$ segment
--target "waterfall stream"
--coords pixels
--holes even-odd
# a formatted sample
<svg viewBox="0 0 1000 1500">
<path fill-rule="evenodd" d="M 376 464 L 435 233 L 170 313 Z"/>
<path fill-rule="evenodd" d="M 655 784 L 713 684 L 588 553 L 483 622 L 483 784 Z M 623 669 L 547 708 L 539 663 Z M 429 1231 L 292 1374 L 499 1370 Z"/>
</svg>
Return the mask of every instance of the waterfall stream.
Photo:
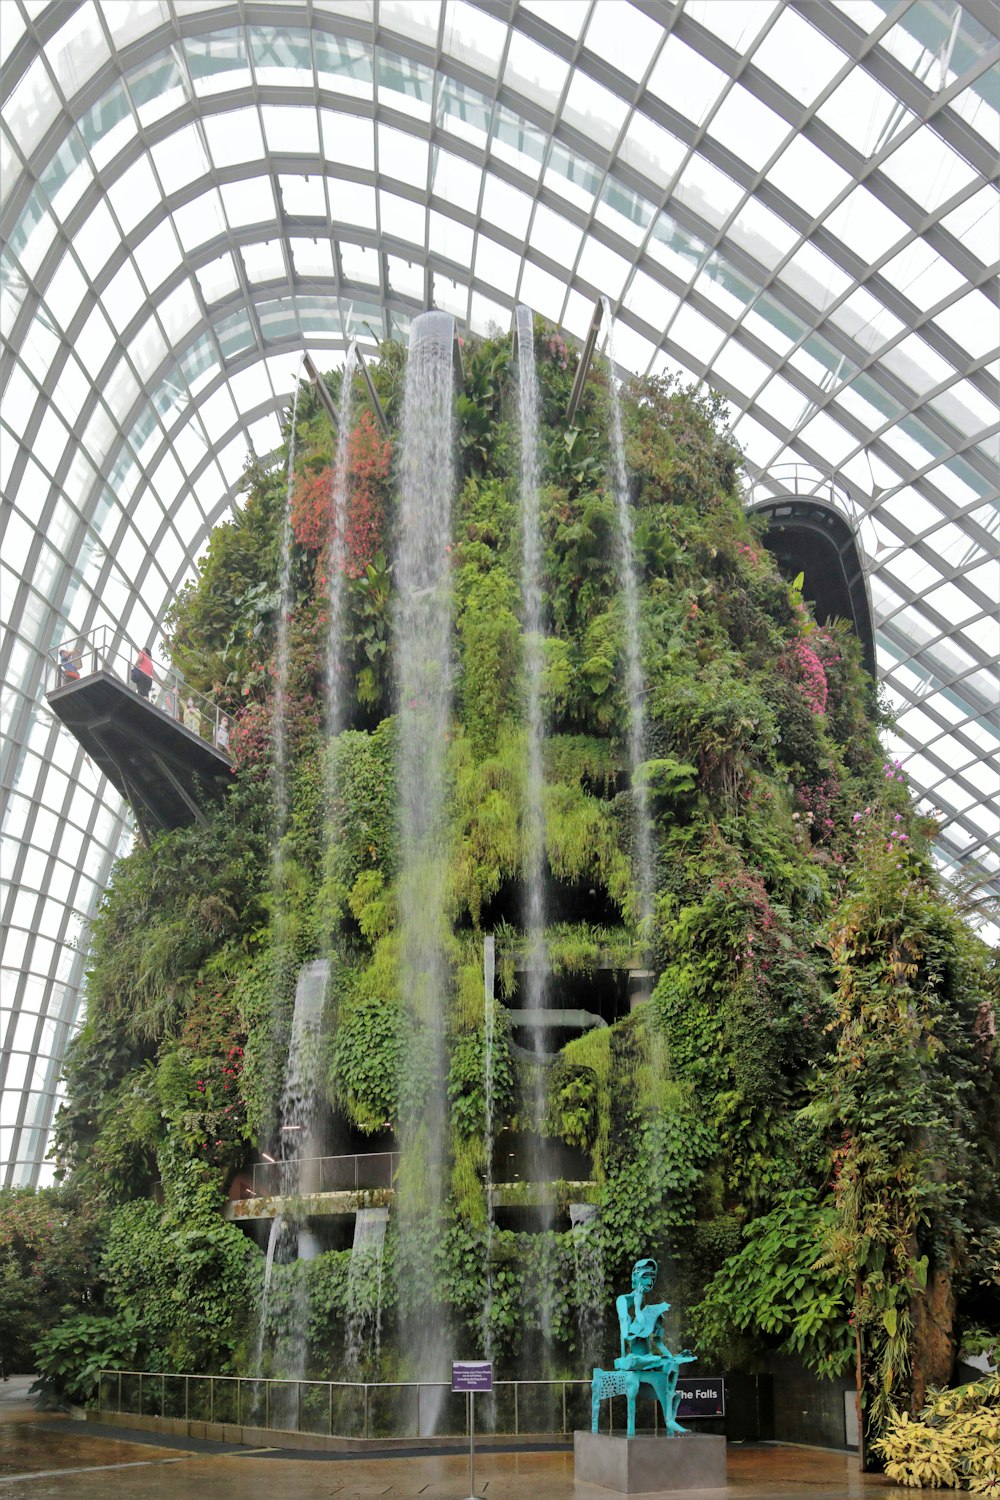
<svg viewBox="0 0 1000 1500">
<path fill-rule="evenodd" d="M 482 1343 L 484 1358 L 490 1360 L 493 1356 L 492 1312 L 493 1308 L 493 1277 L 492 1256 L 495 1226 L 494 1186 L 493 1181 L 493 1156 L 495 1144 L 493 1051 L 495 1030 L 495 938 L 491 935 L 484 937 L 484 1135 L 486 1222 L 485 1253 L 485 1294 L 482 1325 Z"/>
<path fill-rule="evenodd" d="M 319 1162 L 325 1151 L 319 1112 L 322 1061 L 321 1032 L 329 965 L 324 959 L 305 965 L 298 976 L 275 1153 L 275 1173 L 282 1210 L 272 1223 L 267 1250 L 258 1343 L 258 1371 L 262 1371 L 265 1341 L 273 1336 L 276 1362 L 285 1378 L 303 1378 L 306 1357 L 308 1306 L 305 1277 L 300 1266 L 290 1275 L 288 1300 L 282 1300 L 280 1335 L 271 1328 L 274 1266 L 315 1258 L 320 1246 L 307 1224 L 302 1196 L 321 1190 Z"/>
<path fill-rule="evenodd" d="M 290 653 L 289 623 L 294 603 L 292 595 L 292 552 L 293 548 L 292 507 L 295 478 L 296 430 L 301 378 L 301 367 L 296 373 L 289 434 L 285 508 L 282 527 L 280 565 L 278 585 L 278 611 L 276 649 L 276 678 L 271 729 L 274 754 L 274 788 L 275 834 L 273 877 L 279 913 L 283 903 L 283 842 L 288 820 L 287 747 L 286 724 L 287 720 Z"/>
<path fill-rule="evenodd" d="M 603 1256 L 600 1243 L 597 1209 L 593 1204 L 571 1202 L 569 1206 L 574 1262 L 576 1304 L 578 1312 L 579 1345 L 582 1359 L 582 1374 L 588 1374 L 598 1364 L 602 1353 L 602 1324 L 605 1293 Z"/>
<path fill-rule="evenodd" d="M 647 939 L 651 920 L 653 892 L 653 864 L 648 792 L 645 782 L 637 776 L 638 768 L 646 761 L 645 688 L 641 651 L 639 593 L 634 554 L 632 514 L 625 457 L 620 394 L 615 369 L 613 317 L 607 296 L 602 301 L 607 329 L 607 345 L 612 421 L 611 441 L 617 518 L 617 544 L 620 593 L 625 607 L 625 650 L 626 690 L 629 709 L 628 756 L 635 815 L 635 877 L 639 895 L 640 933 Z"/>
<path fill-rule="evenodd" d="M 520 303 L 515 310 L 520 444 L 520 492 L 525 700 L 527 739 L 523 826 L 523 862 L 525 883 L 526 975 L 526 1007 L 532 1014 L 533 1146 L 529 1154 L 531 1178 L 540 1187 L 541 1232 L 550 1233 L 554 1226 L 549 1143 L 544 1129 L 547 1100 L 546 1031 L 538 1022 L 549 997 L 549 968 L 545 937 L 545 899 L 544 728 L 541 696 L 543 620 L 541 563 L 539 421 L 540 400 L 535 355 L 532 309 Z M 539 1304 L 542 1359 L 534 1361 L 538 1375 L 547 1375 L 552 1351 L 552 1299 L 543 1295 Z"/>
<path fill-rule="evenodd" d="M 345 566 L 347 559 L 346 530 L 349 482 L 348 467 L 352 409 L 352 386 L 357 360 L 357 341 L 352 341 L 345 360 L 338 409 L 338 426 L 335 459 L 331 483 L 331 520 L 327 559 L 328 597 L 328 620 L 325 686 L 327 736 L 334 737 L 342 728 L 342 634 L 346 579 Z M 336 789 L 331 785 L 328 789 L 331 803 Z"/>
<path fill-rule="evenodd" d="M 448 1131 L 445 1018 L 447 985 L 445 894 L 447 871 L 447 834 L 444 815 L 447 743 L 451 705 L 451 604 L 449 566 L 451 513 L 453 488 L 454 318 L 449 314 L 427 311 L 412 322 L 404 391 L 395 639 L 399 701 L 399 808 L 402 865 L 400 881 L 400 990 L 406 1009 L 399 1129 L 403 1159 L 397 1179 L 399 1238 L 401 1356 L 405 1377 L 443 1380 L 450 1374 L 451 1336 L 434 1288 L 426 1236 L 440 1232 L 448 1175 L 445 1151 Z M 437 1421 L 436 1403 L 428 1400 L 421 1409 L 421 1426 L 432 1433 Z"/>
<path fill-rule="evenodd" d="M 381 1341 L 383 1249 L 389 1210 L 383 1207 L 357 1209 L 346 1296 L 345 1379 L 350 1380 L 378 1379 Z"/>
<path fill-rule="evenodd" d="M 522 579 L 526 716 L 528 736 L 524 812 L 524 867 L 527 892 L 525 924 L 528 938 L 527 1007 L 537 1011 L 545 1005 L 547 985 L 547 961 L 545 949 L 544 849 L 545 833 L 543 798 L 544 776 L 544 733 L 541 698 L 543 618 L 541 580 L 541 545 L 539 504 L 540 470 L 538 434 L 539 424 L 539 396 L 534 347 L 533 318 L 530 308 L 519 304 L 516 309 L 522 548 Z M 536 1049 L 540 1046 L 541 1030 L 535 1027 Z"/>
</svg>

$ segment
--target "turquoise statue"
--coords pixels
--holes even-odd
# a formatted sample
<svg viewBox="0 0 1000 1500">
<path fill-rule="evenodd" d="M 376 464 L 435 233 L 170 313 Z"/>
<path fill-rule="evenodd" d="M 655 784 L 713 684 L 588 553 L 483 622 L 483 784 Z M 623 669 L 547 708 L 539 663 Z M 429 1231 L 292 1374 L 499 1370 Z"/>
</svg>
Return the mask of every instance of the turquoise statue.
<svg viewBox="0 0 1000 1500">
<path fill-rule="evenodd" d="M 645 1300 L 652 1291 L 658 1271 L 657 1261 L 647 1258 L 636 1262 L 633 1268 L 631 1292 L 620 1295 L 615 1301 L 620 1330 L 620 1355 L 615 1361 L 613 1370 L 594 1369 L 592 1381 L 592 1432 L 597 1433 L 601 1399 L 624 1394 L 627 1400 L 627 1435 L 634 1438 L 636 1400 L 642 1385 L 648 1386 L 659 1403 L 668 1435 L 681 1435 L 686 1431 L 676 1420 L 680 1400 L 677 1383 L 680 1366 L 697 1358 L 688 1350 L 674 1356 L 664 1342 L 663 1320 L 670 1307 L 670 1303 L 652 1303 Z"/>
</svg>

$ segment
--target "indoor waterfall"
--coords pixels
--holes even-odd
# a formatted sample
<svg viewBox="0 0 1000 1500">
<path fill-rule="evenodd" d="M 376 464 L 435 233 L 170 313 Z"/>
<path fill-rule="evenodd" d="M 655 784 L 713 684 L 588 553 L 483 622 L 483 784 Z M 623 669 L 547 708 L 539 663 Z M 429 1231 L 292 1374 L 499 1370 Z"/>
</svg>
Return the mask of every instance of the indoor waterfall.
<svg viewBox="0 0 1000 1500">
<path fill-rule="evenodd" d="M 388 1210 L 382 1206 L 357 1209 L 347 1285 L 346 1309 L 345 1378 L 349 1380 L 379 1379 L 381 1339 L 383 1252 Z"/>
<path fill-rule="evenodd" d="M 597 1210 L 591 1203 L 570 1202 L 569 1207 L 574 1263 L 575 1284 L 582 1372 L 587 1372 L 597 1365 L 601 1357 L 605 1292 L 604 1267 Z"/>
<path fill-rule="evenodd" d="M 401 849 L 399 978 L 406 1014 L 398 1130 L 403 1159 L 396 1183 L 396 1215 L 399 1228 L 401 1358 L 405 1378 L 441 1379 L 449 1375 L 451 1339 L 426 1252 L 427 1234 L 440 1230 L 448 1178 L 445 1009 L 447 984 L 445 896 L 447 833 L 444 807 L 447 745 L 451 703 L 451 605 L 449 563 L 453 481 L 454 318 L 432 310 L 413 320 L 405 380 L 401 449 L 400 523 L 396 573 L 398 592 L 395 639 L 399 702 L 398 759 Z M 434 1401 L 422 1406 L 422 1425 L 432 1433 L 438 1419 Z"/>
<path fill-rule="evenodd" d="M 267 1251 L 258 1341 L 258 1371 L 263 1373 L 264 1346 L 271 1337 L 274 1365 L 286 1379 L 304 1376 L 308 1307 L 305 1279 L 301 1265 L 296 1265 L 289 1278 L 287 1295 L 282 1295 L 279 1316 L 272 1305 L 275 1293 L 274 1266 L 311 1260 L 321 1251 L 318 1239 L 308 1226 L 302 1198 L 321 1189 L 320 1164 L 325 1148 L 321 1120 L 322 1019 L 330 965 L 323 959 L 303 966 L 297 981 L 284 1086 L 281 1100 L 274 1161 L 275 1195 L 282 1200 L 282 1211 L 272 1223 Z M 270 1325 L 280 1323 L 280 1334 Z"/>
<path fill-rule="evenodd" d="M 639 593 L 634 554 L 632 512 L 629 495 L 620 396 L 614 356 L 614 325 L 610 304 L 606 296 L 601 297 L 607 328 L 607 346 L 612 424 L 611 438 L 614 486 L 618 524 L 617 541 L 620 592 L 625 612 L 625 650 L 626 690 L 629 708 L 628 755 L 635 815 L 635 877 L 639 893 L 640 932 L 646 941 L 652 914 L 653 878 L 652 846 L 647 786 L 638 773 L 646 759 L 645 688 L 641 647 Z"/>
<path fill-rule="evenodd" d="M 288 705 L 290 642 L 289 624 L 294 602 L 292 595 L 292 561 L 293 549 L 292 504 L 295 479 L 296 431 L 301 380 L 301 367 L 297 372 L 290 419 L 285 507 L 282 526 L 277 630 L 276 635 L 276 675 L 272 721 L 272 737 L 274 749 L 274 813 L 275 831 L 274 856 L 274 883 L 279 913 L 282 905 L 283 865 L 283 841 L 288 819 L 287 752 L 286 728 Z"/>
<path fill-rule="evenodd" d="M 335 459 L 331 483 L 331 521 L 327 559 L 328 599 L 328 623 L 325 686 L 327 736 L 332 737 L 339 733 L 342 726 L 342 630 L 346 579 L 345 566 L 347 556 L 346 531 L 349 482 L 348 467 L 352 411 L 352 385 L 356 367 L 357 345 L 353 340 L 345 358 L 338 408 L 338 425 Z M 330 801 L 335 788 L 329 786 Z"/>
<path fill-rule="evenodd" d="M 540 1186 L 541 1232 L 550 1233 L 554 1224 L 548 1142 L 544 1129 L 547 1097 L 546 1032 L 540 1022 L 548 1000 L 548 962 L 545 939 L 545 897 L 544 728 L 541 696 L 543 619 L 541 568 L 539 425 L 539 391 L 535 358 L 533 315 L 530 308 L 520 303 L 515 310 L 520 448 L 520 505 L 522 540 L 522 581 L 525 699 L 527 738 L 523 827 L 523 864 L 525 881 L 526 981 L 524 1004 L 531 1016 L 534 1146 L 530 1157 L 532 1178 Z M 547 1298 L 541 1304 L 542 1364 L 537 1367 L 545 1371 L 551 1359 L 552 1317 Z"/>
</svg>

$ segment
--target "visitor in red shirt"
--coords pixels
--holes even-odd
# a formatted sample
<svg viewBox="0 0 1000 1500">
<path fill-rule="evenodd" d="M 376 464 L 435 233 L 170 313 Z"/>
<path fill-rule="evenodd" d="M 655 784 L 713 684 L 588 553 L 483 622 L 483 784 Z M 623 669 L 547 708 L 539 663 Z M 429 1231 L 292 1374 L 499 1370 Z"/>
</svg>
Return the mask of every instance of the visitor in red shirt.
<svg viewBox="0 0 1000 1500">
<path fill-rule="evenodd" d="M 149 698 L 153 680 L 153 663 L 149 648 L 143 648 L 138 654 L 136 661 L 131 670 L 131 681 L 136 685 L 139 695 L 145 699 Z"/>
</svg>

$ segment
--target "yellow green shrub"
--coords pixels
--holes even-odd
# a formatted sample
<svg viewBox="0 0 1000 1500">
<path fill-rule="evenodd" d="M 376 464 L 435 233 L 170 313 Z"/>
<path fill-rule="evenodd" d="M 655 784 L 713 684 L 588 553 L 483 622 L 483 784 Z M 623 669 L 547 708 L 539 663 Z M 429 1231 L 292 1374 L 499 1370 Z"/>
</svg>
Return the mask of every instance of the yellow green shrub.
<svg viewBox="0 0 1000 1500">
<path fill-rule="evenodd" d="M 873 1446 L 884 1460 L 886 1474 L 893 1482 L 913 1487 L 948 1488 L 986 1494 L 1000 1491 L 1000 1374 L 954 1389 L 930 1392 L 923 1411 L 916 1418 L 892 1408 L 885 1433 Z"/>
</svg>

